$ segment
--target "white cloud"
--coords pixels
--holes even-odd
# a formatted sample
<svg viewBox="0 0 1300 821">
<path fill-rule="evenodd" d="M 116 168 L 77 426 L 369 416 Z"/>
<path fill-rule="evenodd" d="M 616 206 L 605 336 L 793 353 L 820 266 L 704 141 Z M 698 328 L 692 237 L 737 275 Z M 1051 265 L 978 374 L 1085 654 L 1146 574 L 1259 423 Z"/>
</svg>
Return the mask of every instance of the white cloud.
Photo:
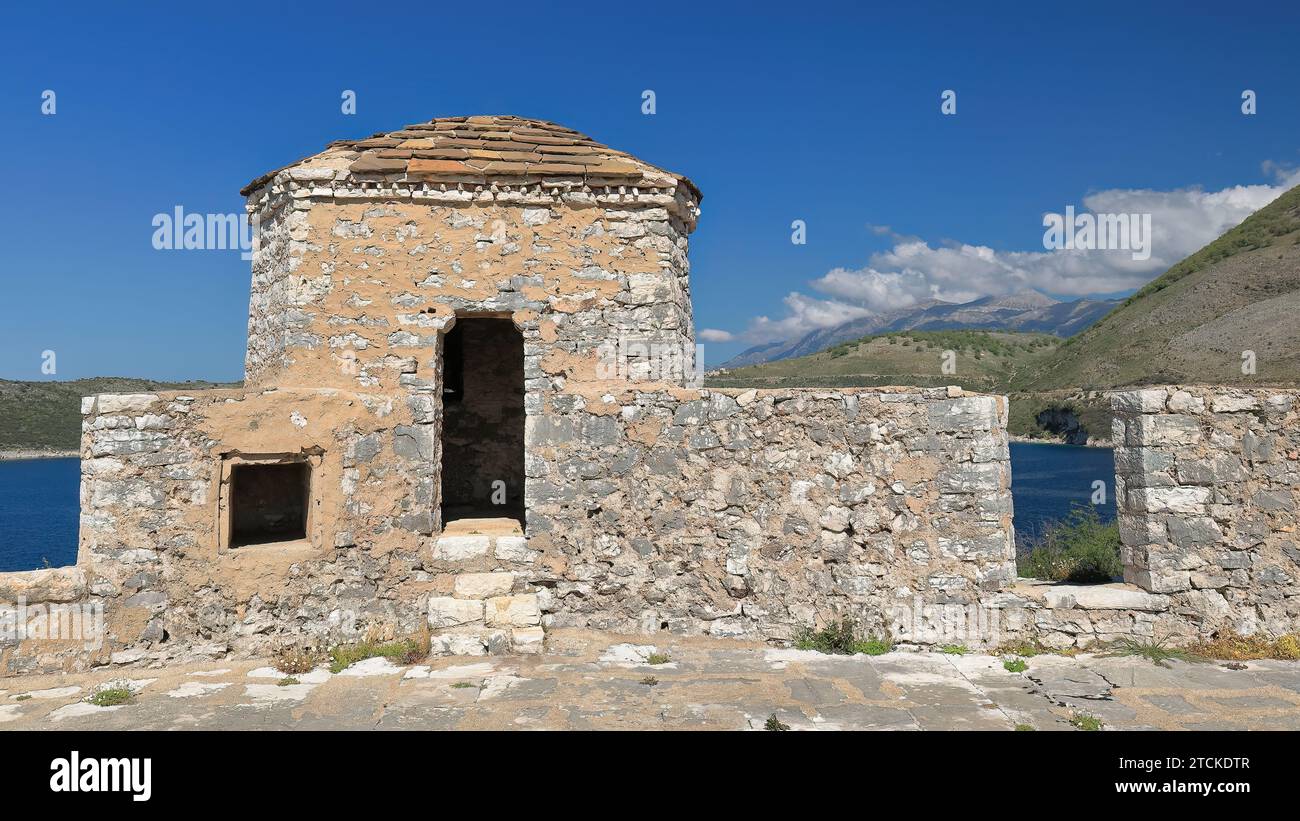
<svg viewBox="0 0 1300 821">
<path fill-rule="evenodd" d="M 698 336 L 703 340 L 709 342 L 730 342 L 733 338 L 733 334 L 724 330 L 708 328 L 704 328 L 698 332 Z"/>
<path fill-rule="evenodd" d="M 792 291 L 784 300 L 788 315 L 780 318 L 755 317 L 743 333 L 728 334 L 729 338 L 753 343 L 794 338 L 816 329 L 833 326 L 853 318 L 908 307 L 926 299 L 959 302 L 1031 289 L 1072 298 L 1137 289 L 1170 266 L 1200 248 L 1300 182 L 1300 169 L 1288 169 L 1265 163 L 1264 168 L 1279 184 L 1235 186 L 1210 192 L 1194 187 L 1161 192 L 1149 189 L 1110 189 L 1085 196 L 1079 213 L 1151 214 L 1150 258 L 1135 260 L 1130 250 L 1075 250 L 1001 251 L 987 246 L 962 243 L 931 244 L 925 240 L 893 234 L 888 228 L 872 227 L 874 232 L 894 237 L 891 249 L 872 255 L 864 267 L 857 269 L 836 268 L 809 283 L 824 299 Z M 710 328 L 709 334 L 727 333 Z"/>
</svg>

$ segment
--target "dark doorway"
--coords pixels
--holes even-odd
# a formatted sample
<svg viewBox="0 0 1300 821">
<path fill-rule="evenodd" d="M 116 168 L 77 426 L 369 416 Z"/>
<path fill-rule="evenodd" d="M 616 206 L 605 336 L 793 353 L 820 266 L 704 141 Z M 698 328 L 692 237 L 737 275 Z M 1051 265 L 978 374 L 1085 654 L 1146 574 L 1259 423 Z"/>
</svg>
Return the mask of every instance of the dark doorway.
<svg viewBox="0 0 1300 821">
<path fill-rule="evenodd" d="M 232 468 L 230 494 L 230 547 L 236 547 L 301 539 L 305 538 L 310 484 L 310 468 L 305 461 L 275 464 L 250 464 L 236 465 Z"/>
<path fill-rule="evenodd" d="M 442 518 L 444 523 L 457 519 L 487 517 L 510 517 L 522 522 L 524 478 L 524 372 L 522 335 L 510 319 L 491 317 L 459 317 L 443 341 L 443 395 Z"/>
</svg>

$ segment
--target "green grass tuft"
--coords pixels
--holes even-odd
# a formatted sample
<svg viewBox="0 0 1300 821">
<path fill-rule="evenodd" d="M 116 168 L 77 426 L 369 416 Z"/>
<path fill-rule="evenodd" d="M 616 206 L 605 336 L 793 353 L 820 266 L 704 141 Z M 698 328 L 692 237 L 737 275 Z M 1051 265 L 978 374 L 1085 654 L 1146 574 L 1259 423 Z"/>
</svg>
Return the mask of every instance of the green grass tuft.
<svg viewBox="0 0 1300 821">
<path fill-rule="evenodd" d="M 98 707 L 104 707 L 117 706 L 131 703 L 134 699 L 134 693 L 127 684 L 111 683 L 98 688 L 85 699 L 89 703 Z"/>
<path fill-rule="evenodd" d="M 1026 671 L 1029 667 L 1023 658 L 1010 658 L 1003 660 L 1003 666 L 1008 672 L 1019 673 Z"/>
<path fill-rule="evenodd" d="M 807 627 L 800 631 L 795 641 L 795 648 L 803 650 L 810 650 L 830 654 L 852 655 L 856 654 L 879 655 L 890 652 L 893 646 L 892 640 L 888 637 L 858 637 L 855 621 L 849 618 L 842 618 L 840 622 L 831 624 L 817 631 Z"/>
<path fill-rule="evenodd" d="M 1087 731 L 1098 731 L 1102 729 L 1103 725 L 1102 721 L 1097 717 L 1085 712 L 1073 712 L 1069 720 L 1070 724 L 1080 730 Z"/>
<path fill-rule="evenodd" d="M 1029 724 L 1021 723 L 1017 723 L 1014 728 L 1015 731 L 1036 731 L 1036 728 Z"/>
<path fill-rule="evenodd" d="M 428 635 L 423 635 L 418 637 L 405 638 L 390 642 L 381 643 L 368 641 L 334 647 L 330 652 L 330 672 L 336 674 L 356 663 L 373 657 L 385 657 L 398 664 L 412 664 L 426 657 L 429 652 Z"/>
<path fill-rule="evenodd" d="M 968 648 L 964 645 L 944 645 L 939 648 L 940 652 L 951 655 L 964 655 L 970 652 Z"/>
<path fill-rule="evenodd" d="M 646 662 L 651 665 L 659 665 L 671 662 L 671 656 L 666 653 L 655 652 L 649 655 Z"/>
<path fill-rule="evenodd" d="M 1177 660 L 1187 662 L 1202 662 L 1204 658 L 1189 650 L 1168 645 L 1165 640 L 1157 641 L 1142 641 L 1130 638 L 1124 638 L 1111 643 L 1102 655 L 1106 657 L 1130 656 L 1144 658 L 1159 666 L 1170 667 L 1169 660 Z"/>
<path fill-rule="evenodd" d="M 778 719 L 775 713 L 772 713 L 767 719 L 764 725 L 764 729 L 768 731 L 788 731 L 792 728 L 789 725 L 782 722 Z"/>
</svg>

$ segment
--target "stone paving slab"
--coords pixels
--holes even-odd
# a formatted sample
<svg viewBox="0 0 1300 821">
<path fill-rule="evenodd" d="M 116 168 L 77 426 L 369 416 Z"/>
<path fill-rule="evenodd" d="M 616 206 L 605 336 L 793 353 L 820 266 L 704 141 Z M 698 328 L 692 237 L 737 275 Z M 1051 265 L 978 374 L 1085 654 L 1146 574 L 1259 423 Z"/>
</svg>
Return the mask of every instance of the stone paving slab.
<svg viewBox="0 0 1300 821">
<path fill-rule="evenodd" d="M 83 674 L 0 679 L 0 729 L 27 730 L 241 729 L 250 730 L 329 729 L 433 730 L 580 729 L 762 730 L 770 715 L 796 730 L 1011 730 L 1022 724 L 1040 730 L 1073 730 L 1068 720 L 1076 710 L 1096 715 L 1108 729 L 1300 729 L 1300 662 L 1250 662 L 1245 670 L 1179 662 L 1163 667 L 1135 658 L 1035 656 L 1024 673 L 1009 673 L 995 656 L 909 652 L 845 657 L 709 638 L 625 638 L 584 631 L 556 631 L 548 636 L 546 653 L 537 656 L 443 657 L 406 668 L 375 658 L 334 676 L 322 667 L 285 687 L 267 660 L 235 660 L 152 669 L 113 668 Z M 83 701 L 96 685 L 129 679 L 137 693 L 133 704 L 100 709 Z M 649 665 L 650 653 L 667 653 L 669 663 Z"/>
</svg>

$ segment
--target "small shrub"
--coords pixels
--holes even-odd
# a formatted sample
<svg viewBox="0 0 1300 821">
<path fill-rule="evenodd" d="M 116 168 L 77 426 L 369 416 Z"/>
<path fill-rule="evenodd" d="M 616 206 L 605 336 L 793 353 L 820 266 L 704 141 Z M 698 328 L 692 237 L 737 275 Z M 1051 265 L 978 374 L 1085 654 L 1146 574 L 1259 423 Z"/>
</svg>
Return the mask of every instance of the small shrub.
<svg viewBox="0 0 1300 821">
<path fill-rule="evenodd" d="M 652 687 L 658 685 L 659 681 L 656 677 L 652 676 L 647 676 L 640 681 L 640 684 Z"/>
<path fill-rule="evenodd" d="M 24 701 L 29 700 L 34 697 L 29 694 L 22 694 L 14 697 L 16 701 Z"/>
<path fill-rule="evenodd" d="M 1021 658 L 1010 658 L 1003 660 L 1003 666 L 1008 672 L 1019 673 L 1026 671 L 1029 665 Z"/>
<path fill-rule="evenodd" d="M 965 645 L 944 645 L 939 648 L 941 653 L 953 655 L 966 655 L 969 651 Z"/>
<path fill-rule="evenodd" d="M 782 722 L 778 719 L 775 713 L 772 713 L 767 719 L 764 725 L 764 729 L 768 731 L 788 731 L 791 729 L 789 725 Z"/>
<path fill-rule="evenodd" d="M 459 689 L 468 688 L 476 688 L 480 685 L 470 682 L 456 682 L 451 685 L 451 687 Z"/>
<path fill-rule="evenodd" d="M 284 687 L 298 684 L 301 682 L 296 677 L 290 676 L 286 676 L 277 682 L 277 686 Z"/>
<path fill-rule="evenodd" d="M 1201 657 L 1188 650 L 1167 645 L 1167 640 L 1147 642 L 1129 638 L 1124 638 L 1111 643 L 1102 655 L 1106 657 L 1123 656 L 1132 656 L 1144 658 L 1159 666 L 1170 667 L 1169 660 L 1178 660 L 1188 662 L 1203 661 Z"/>
<path fill-rule="evenodd" d="M 871 656 L 883 655 L 892 651 L 893 647 L 892 641 L 888 639 L 882 639 L 870 638 L 859 642 L 855 645 L 857 653 L 861 653 Z"/>
<path fill-rule="evenodd" d="M 1029 724 L 1021 723 L 1017 723 L 1014 728 L 1015 731 L 1034 731 L 1037 729 Z"/>
<path fill-rule="evenodd" d="M 1287 634 L 1274 639 L 1260 634 L 1245 636 L 1229 631 L 1221 631 L 1211 639 L 1198 642 L 1189 647 L 1188 651 L 1203 658 L 1219 660 L 1240 661 L 1262 659 L 1295 660 L 1300 659 L 1300 634 Z"/>
<path fill-rule="evenodd" d="M 1028 551 L 1017 556 L 1018 573 L 1023 576 L 1058 582 L 1091 583 L 1109 582 L 1123 575 L 1123 567 L 1119 556 L 1120 540 L 1117 522 L 1102 524 L 1095 507 L 1076 504 L 1065 519 L 1050 526 L 1030 547 Z"/>
<path fill-rule="evenodd" d="M 851 655 L 860 653 L 870 655 L 880 655 L 892 651 L 892 641 L 887 635 L 883 638 L 872 637 L 858 638 L 855 622 L 849 618 L 843 618 L 840 622 L 830 624 L 819 631 L 814 631 L 810 628 L 804 628 L 798 635 L 795 642 L 796 649 L 811 650 L 831 654 Z"/>
<path fill-rule="evenodd" d="M 1028 637 L 1015 639 L 1003 643 L 994 650 L 994 654 L 1027 658 L 1053 652 L 1041 644 L 1037 637 Z"/>
<path fill-rule="evenodd" d="M 649 655 L 646 662 L 651 665 L 659 665 L 669 663 L 671 660 L 670 654 L 656 652 Z"/>
<path fill-rule="evenodd" d="M 1290 634 L 1279 637 L 1273 644 L 1274 654 L 1274 658 L 1285 660 L 1300 660 L 1300 637 L 1294 634 Z"/>
<path fill-rule="evenodd" d="M 85 698 L 86 702 L 98 707 L 104 707 L 117 706 L 131 703 L 134 699 L 134 693 L 129 684 L 122 682 L 110 682 L 98 687 Z"/>
<path fill-rule="evenodd" d="M 272 658 L 275 669 L 289 676 L 307 673 L 314 669 L 321 656 L 320 652 L 315 648 L 298 645 L 287 645 L 279 648 L 274 652 Z"/>
<path fill-rule="evenodd" d="M 1070 724 L 1080 730 L 1087 731 L 1097 731 L 1102 729 L 1103 725 L 1102 721 L 1097 717 L 1085 712 L 1073 712 L 1069 720 Z"/>
</svg>

